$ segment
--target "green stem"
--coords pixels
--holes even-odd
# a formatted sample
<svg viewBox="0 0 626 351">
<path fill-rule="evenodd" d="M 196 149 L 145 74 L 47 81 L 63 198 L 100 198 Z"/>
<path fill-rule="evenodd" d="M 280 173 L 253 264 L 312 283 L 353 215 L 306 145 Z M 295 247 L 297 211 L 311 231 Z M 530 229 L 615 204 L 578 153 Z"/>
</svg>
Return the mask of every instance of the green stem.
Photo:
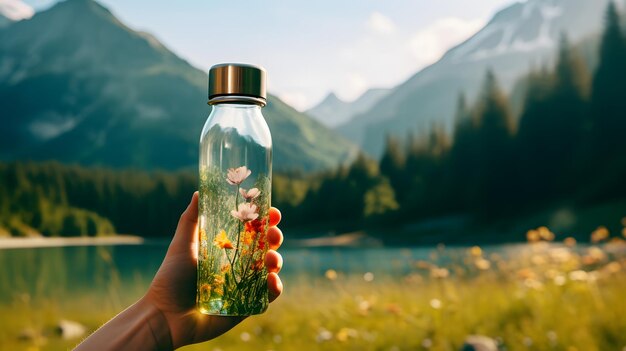
<svg viewBox="0 0 626 351">
<path fill-rule="evenodd" d="M 241 233 L 241 220 L 237 219 L 238 226 L 236 227 L 238 228 L 237 233 L 237 241 L 235 249 L 235 252 L 233 256 L 233 264 L 231 264 L 231 269 L 233 269 L 233 276 L 238 286 L 237 278 L 234 273 L 234 263 L 238 262 L 236 261 L 239 250 L 240 241 Z M 235 211 L 238 211 L 238 205 L 239 193 L 240 185 L 237 185 L 236 196 L 235 207 Z"/>
</svg>

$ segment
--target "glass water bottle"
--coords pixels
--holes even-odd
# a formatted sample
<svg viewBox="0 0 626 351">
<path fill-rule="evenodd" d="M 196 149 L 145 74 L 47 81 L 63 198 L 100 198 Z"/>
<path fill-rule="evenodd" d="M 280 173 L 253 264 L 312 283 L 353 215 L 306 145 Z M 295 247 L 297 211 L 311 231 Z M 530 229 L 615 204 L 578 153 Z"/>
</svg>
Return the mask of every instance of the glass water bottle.
<svg viewBox="0 0 626 351">
<path fill-rule="evenodd" d="M 199 178 L 199 229 L 197 295 L 197 306 L 202 313 L 218 315 L 241 316 L 264 313 L 268 305 L 267 274 L 264 261 L 268 248 L 266 236 L 269 220 L 272 162 L 272 143 L 269 129 L 260 110 L 266 104 L 265 69 L 256 66 L 240 64 L 221 64 L 212 67 L 209 72 L 209 100 L 212 110 L 203 128 L 200 141 Z"/>
</svg>

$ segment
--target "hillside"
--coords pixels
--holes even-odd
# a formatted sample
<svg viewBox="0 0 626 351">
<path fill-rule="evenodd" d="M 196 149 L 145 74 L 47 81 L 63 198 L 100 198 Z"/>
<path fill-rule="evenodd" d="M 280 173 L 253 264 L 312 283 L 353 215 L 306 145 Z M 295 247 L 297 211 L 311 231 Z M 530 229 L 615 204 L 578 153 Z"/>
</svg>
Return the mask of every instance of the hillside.
<svg viewBox="0 0 626 351">
<path fill-rule="evenodd" d="M 92 0 L 68 0 L 0 31 L 0 103 L 4 109 L 1 120 L 4 126 L 0 131 L 0 159 L 53 159 L 65 162 L 118 167 L 178 169 L 196 166 L 199 134 L 210 109 L 207 105 L 207 75 L 170 51 L 150 34 L 134 31 L 118 20 L 109 10 Z M 297 169 L 312 170 L 332 167 L 349 158 L 355 147 L 337 134 L 270 95 L 268 106 L 264 112 L 273 135 L 275 152 L 275 170 Z"/>
</svg>

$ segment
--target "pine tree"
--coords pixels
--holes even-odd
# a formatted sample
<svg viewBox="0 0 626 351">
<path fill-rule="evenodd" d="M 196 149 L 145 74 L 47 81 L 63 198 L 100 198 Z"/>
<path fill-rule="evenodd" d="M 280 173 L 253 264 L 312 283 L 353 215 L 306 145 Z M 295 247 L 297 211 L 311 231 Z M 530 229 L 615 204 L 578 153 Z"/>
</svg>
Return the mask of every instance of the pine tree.
<svg viewBox="0 0 626 351">
<path fill-rule="evenodd" d="M 385 145 L 385 149 L 382 157 L 380 161 L 380 166 L 379 166 L 381 174 L 387 177 L 396 194 L 400 195 L 405 193 L 401 191 L 406 187 L 405 164 L 405 157 L 402 152 L 401 146 L 399 140 L 391 135 L 387 135 Z M 401 196 L 398 200 L 402 200 Z"/>
<path fill-rule="evenodd" d="M 527 85 L 523 109 L 516 138 L 516 154 L 519 158 L 519 173 L 520 187 L 518 201 L 522 204 L 530 203 L 545 195 L 548 190 L 547 186 L 545 169 L 549 167 L 550 159 L 544 158 L 545 152 L 558 137 L 551 131 L 549 126 L 551 115 L 549 100 L 553 85 L 552 78 L 546 70 L 540 71 L 531 71 L 526 78 Z"/>
<path fill-rule="evenodd" d="M 581 163 L 585 151 L 583 145 L 587 123 L 586 117 L 588 105 L 586 96 L 588 91 L 589 75 L 585 65 L 577 52 L 569 45 L 567 37 L 563 35 L 561 41 L 558 59 L 554 74 L 554 86 L 549 99 L 550 110 L 549 133 L 553 136 L 557 136 L 550 145 L 550 149 L 544 153 L 545 157 L 551 158 L 551 169 L 547 169 L 552 176 L 550 184 L 556 194 L 560 195 L 564 193 L 572 191 L 578 182 L 579 172 L 582 167 Z"/>
<path fill-rule="evenodd" d="M 469 186 L 476 183 L 476 169 L 477 155 L 476 126 L 467 105 L 465 95 L 460 93 L 457 103 L 457 111 L 455 117 L 455 123 L 453 133 L 453 143 L 450 151 L 449 164 L 449 171 L 448 186 L 452 195 L 450 202 L 451 209 L 456 210 L 461 210 L 469 208 L 471 191 Z"/>
<path fill-rule="evenodd" d="M 489 70 L 486 76 L 481 98 L 474 111 L 474 118 L 476 118 L 478 128 L 476 141 L 477 145 L 477 179 L 475 199 L 480 210 L 485 214 L 503 212 L 510 203 L 511 195 L 517 190 L 513 181 L 515 163 L 512 146 L 513 123 L 507 98 L 499 87 L 495 75 Z"/>
<path fill-rule="evenodd" d="M 600 46 L 599 63 L 593 78 L 591 102 L 591 113 L 593 136 L 594 159 L 598 161 L 598 166 L 605 168 L 621 156 L 621 163 L 625 162 L 623 155 L 626 150 L 626 43 L 620 21 L 620 17 L 615 4 L 611 2 L 607 9 L 605 25 Z"/>
</svg>

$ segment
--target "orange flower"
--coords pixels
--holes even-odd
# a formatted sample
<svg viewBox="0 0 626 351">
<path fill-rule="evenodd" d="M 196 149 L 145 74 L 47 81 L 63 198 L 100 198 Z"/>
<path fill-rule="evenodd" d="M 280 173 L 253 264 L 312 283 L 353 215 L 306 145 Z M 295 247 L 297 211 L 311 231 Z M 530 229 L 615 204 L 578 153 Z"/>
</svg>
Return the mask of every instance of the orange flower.
<svg viewBox="0 0 626 351">
<path fill-rule="evenodd" d="M 223 229 L 215 238 L 213 242 L 215 246 L 216 246 L 222 249 L 233 249 L 234 247 L 232 243 L 228 238 L 225 231 Z"/>
<path fill-rule="evenodd" d="M 252 231 L 245 231 L 243 235 L 243 244 L 246 245 L 251 245 L 254 240 L 256 236 L 256 233 Z"/>
</svg>

